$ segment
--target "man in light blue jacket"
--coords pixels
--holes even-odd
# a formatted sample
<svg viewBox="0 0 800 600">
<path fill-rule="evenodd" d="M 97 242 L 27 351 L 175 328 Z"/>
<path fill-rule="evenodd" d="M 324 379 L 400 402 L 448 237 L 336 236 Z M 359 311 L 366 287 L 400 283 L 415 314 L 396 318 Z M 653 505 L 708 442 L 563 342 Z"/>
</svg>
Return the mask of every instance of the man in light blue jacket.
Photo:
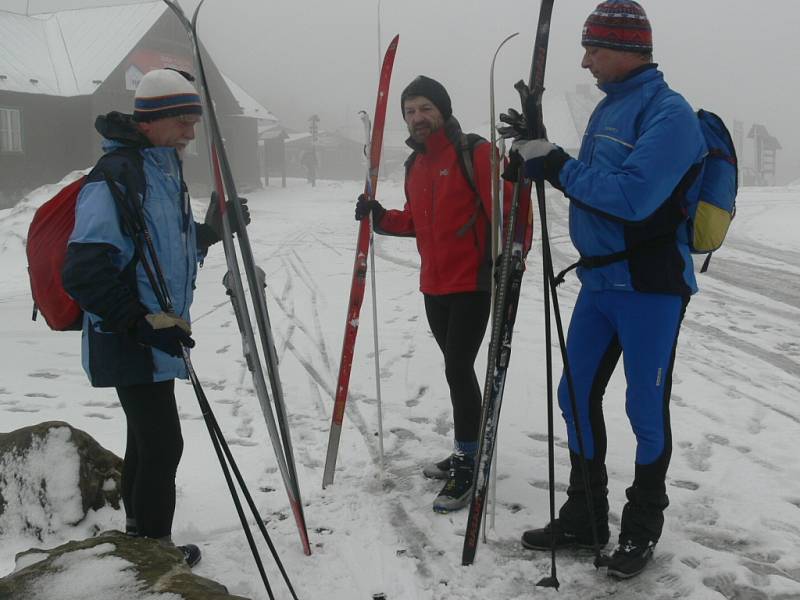
<svg viewBox="0 0 800 600">
<path fill-rule="evenodd" d="M 174 391 L 174 378 L 188 378 L 181 348 L 193 346 L 189 314 L 199 263 L 210 245 L 220 240 L 221 223 L 216 201 L 213 197 L 204 224 L 194 223 L 180 155 L 195 136 L 194 129 L 203 114 L 200 99 L 187 74 L 171 69 L 159 69 L 148 72 L 137 87 L 133 116 L 114 112 L 97 118 L 96 128 L 104 138 L 104 155 L 90 173 L 77 201 L 75 226 L 69 241 L 62 277 L 65 289 L 83 308 L 82 364 L 94 387 L 115 387 L 127 419 L 127 440 L 122 477 L 122 493 L 128 533 L 157 539 L 169 545 L 175 506 L 175 474 L 184 447 Z M 161 307 L 110 189 L 109 181 L 125 195 L 128 205 L 137 207 L 150 234 L 173 305 L 169 313 Z M 179 547 L 191 567 L 200 560 L 200 549 L 192 544 Z M 234 218 L 232 230 L 239 230 Z"/>
<path fill-rule="evenodd" d="M 574 415 L 565 376 L 558 389 L 559 403 L 567 426 L 572 469 L 566 501 L 555 520 L 543 528 L 524 532 L 522 544 L 529 549 L 549 550 L 553 543 L 558 547 L 593 545 L 592 526 L 587 499 L 590 495 L 598 541 L 604 545 L 609 540 L 606 457 L 607 442 L 602 406 L 606 386 L 622 354 L 627 384 L 626 411 L 637 441 L 633 482 L 626 492 L 617 547 L 609 560 L 608 575 L 629 578 L 644 570 L 663 529 L 663 512 L 668 504 L 665 482 L 672 447 L 669 406 L 675 352 L 680 325 L 691 294 L 697 291 L 682 205 L 687 195 L 694 194 L 692 166 L 700 162 L 707 150 L 696 115 L 684 98 L 669 88 L 652 58 L 652 32 L 643 7 L 630 0 L 612 0 L 601 3 L 586 20 L 581 41 L 585 49 L 582 67 L 590 70 L 605 95 L 590 118 L 577 160 L 549 141 L 518 139 L 512 149 L 524 162 L 527 177 L 548 181 L 570 199 L 569 224 L 571 240 L 582 257 L 576 268 L 581 286 L 569 327 L 567 349 L 578 414 Z M 576 417 L 582 434 L 589 477 L 589 494 L 584 483 L 575 423 Z"/>
</svg>

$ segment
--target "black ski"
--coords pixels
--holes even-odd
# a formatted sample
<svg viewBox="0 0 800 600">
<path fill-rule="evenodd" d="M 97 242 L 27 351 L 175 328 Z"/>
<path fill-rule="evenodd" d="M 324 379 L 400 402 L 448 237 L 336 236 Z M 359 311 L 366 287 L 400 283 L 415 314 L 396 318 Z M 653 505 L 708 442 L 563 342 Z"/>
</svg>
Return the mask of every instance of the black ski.
<svg viewBox="0 0 800 600">
<path fill-rule="evenodd" d="M 530 199 L 522 196 L 523 169 L 520 165 L 512 199 L 510 212 L 506 220 L 502 258 L 496 291 L 483 400 L 479 448 L 475 466 L 473 494 L 469 512 L 462 555 L 462 565 L 471 565 L 475 558 L 490 476 L 491 466 L 507 370 L 510 359 L 512 337 L 524 268 L 524 245 L 530 207 Z M 554 0 L 542 0 L 540 11 L 529 81 L 527 88 L 531 92 L 528 97 L 524 92 L 525 86 L 522 81 L 516 86 L 523 97 L 523 111 L 532 117 L 538 113 L 538 119 L 528 120 L 529 124 L 538 129 L 531 132 L 536 137 L 544 137 L 541 119 L 541 102 L 551 19 Z M 537 194 L 544 194 L 543 184 L 536 184 Z"/>
<path fill-rule="evenodd" d="M 294 459 L 288 422 L 278 370 L 278 364 L 266 302 L 263 272 L 255 264 L 246 228 L 242 226 L 237 234 L 239 250 L 246 275 L 263 351 L 267 361 L 269 379 L 275 411 L 273 415 L 270 399 L 245 296 L 227 211 L 226 197 L 235 212 L 239 223 L 244 223 L 244 215 L 233 177 L 206 77 L 197 30 L 197 19 L 203 0 L 196 7 L 191 22 L 186 16 L 178 4 L 172 0 L 164 0 L 184 27 L 191 42 L 198 75 L 198 81 L 204 101 L 204 116 L 217 195 L 223 220 L 223 243 L 228 269 L 224 282 L 232 303 L 242 338 L 243 352 L 252 375 L 255 390 L 266 422 L 278 465 L 306 555 L 311 553 Z"/>
</svg>

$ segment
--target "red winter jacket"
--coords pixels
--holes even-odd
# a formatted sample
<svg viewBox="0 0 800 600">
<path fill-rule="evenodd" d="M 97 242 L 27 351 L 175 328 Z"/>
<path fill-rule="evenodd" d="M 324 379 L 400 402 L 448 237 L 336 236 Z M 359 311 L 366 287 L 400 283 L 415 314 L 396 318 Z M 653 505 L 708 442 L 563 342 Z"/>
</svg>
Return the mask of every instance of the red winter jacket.
<svg viewBox="0 0 800 600">
<path fill-rule="evenodd" d="M 449 138 L 458 139 L 460 129 L 454 118 L 446 126 L 432 133 L 426 141 L 424 151 L 419 151 L 407 175 L 405 183 L 406 203 L 403 210 L 387 210 L 375 227 L 376 233 L 415 237 L 421 258 L 420 289 L 424 294 L 437 295 L 476 291 L 491 291 L 491 204 L 490 143 L 483 142 L 476 145 L 473 154 L 475 181 L 482 203 L 478 205 L 474 193 L 460 166 L 456 148 Z M 510 206 L 514 186 L 504 181 L 506 206 Z M 529 220 L 525 249 L 529 249 L 532 229 Z M 522 196 L 529 199 L 529 188 Z"/>
</svg>

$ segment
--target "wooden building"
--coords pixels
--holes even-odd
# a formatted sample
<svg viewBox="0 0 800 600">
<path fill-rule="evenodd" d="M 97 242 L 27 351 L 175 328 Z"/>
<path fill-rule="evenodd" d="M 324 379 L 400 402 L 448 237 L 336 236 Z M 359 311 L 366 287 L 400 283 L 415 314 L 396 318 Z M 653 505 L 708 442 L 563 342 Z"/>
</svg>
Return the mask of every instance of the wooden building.
<svg viewBox="0 0 800 600">
<path fill-rule="evenodd" d="M 132 112 L 134 91 L 142 75 L 152 69 L 171 66 L 194 72 L 191 47 L 184 29 L 163 3 L 148 3 L 56 12 L 27 16 L 0 11 L 0 207 L 11 205 L 28 191 L 40 185 L 57 181 L 71 171 L 90 167 L 101 154 L 101 138 L 94 128 L 95 117 L 110 111 Z M 208 79 L 237 184 L 244 190 L 261 186 L 258 147 L 259 115 L 245 109 L 211 59 L 205 58 Z M 184 165 L 186 179 L 195 191 L 208 191 L 210 182 L 206 140 L 200 126 L 197 141 L 187 149 Z"/>
</svg>

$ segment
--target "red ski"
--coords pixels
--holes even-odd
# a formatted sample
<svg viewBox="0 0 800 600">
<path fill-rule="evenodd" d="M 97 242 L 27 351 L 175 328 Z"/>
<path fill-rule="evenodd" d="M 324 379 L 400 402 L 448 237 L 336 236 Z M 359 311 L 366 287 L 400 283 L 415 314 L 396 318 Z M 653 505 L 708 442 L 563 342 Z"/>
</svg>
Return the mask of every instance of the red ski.
<svg viewBox="0 0 800 600">
<path fill-rule="evenodd" d="M 359 317 L 365 291 L 370 235 L 370 219 L 364 218 L 359 223 L 355 259 L 341 357 L 325 466 L 322 484 L 324 488 L 333 482 L 343 419 L 348 394 L 351 369 L 359 323 Z M 369 173 L 363 193 L 374 199 L 377 183 L 390 81 L 399 35 L 393 38 L 386 51 L 381 69 L 369 153 Z"/>
</svg>

